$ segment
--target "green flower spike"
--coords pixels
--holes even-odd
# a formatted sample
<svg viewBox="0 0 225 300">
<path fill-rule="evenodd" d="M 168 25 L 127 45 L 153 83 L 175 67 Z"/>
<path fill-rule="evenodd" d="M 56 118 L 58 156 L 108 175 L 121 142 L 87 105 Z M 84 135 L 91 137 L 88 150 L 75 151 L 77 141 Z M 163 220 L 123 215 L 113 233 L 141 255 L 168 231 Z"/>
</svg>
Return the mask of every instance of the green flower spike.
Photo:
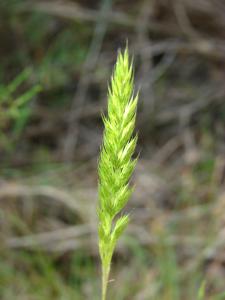
<svg viewBox="0 0 225 300">
<path fill-rule="evenodd" d="M 108 117 L 103 116 L 103 120 L 105 128 L 99 162 L 98 172 L 99 174 L 99 207 L 98 211 L 99 221 L 99 249 L 102 265 L 102 300 L 106 300 L 106 295 L 112 257 L 116 244 L 127 225 L 129 221 L 129 215 L 118 215 L 127 203 L 132 193 L 132 189 L 129 185 L 129 181 L 136 164 L 136 159 L 132 159 L 133 154 L 136 146 L 137 136 L 133 136 L 135 124 L 138 95 L 134 96 L 133 88 L 134 84 L 133 75 L 133 66 L 129 60 L 128 47 L 123 53 L 119 52 L 113 75 L 111 79 L 111 85 L 108 91 Z"/>
</svg>

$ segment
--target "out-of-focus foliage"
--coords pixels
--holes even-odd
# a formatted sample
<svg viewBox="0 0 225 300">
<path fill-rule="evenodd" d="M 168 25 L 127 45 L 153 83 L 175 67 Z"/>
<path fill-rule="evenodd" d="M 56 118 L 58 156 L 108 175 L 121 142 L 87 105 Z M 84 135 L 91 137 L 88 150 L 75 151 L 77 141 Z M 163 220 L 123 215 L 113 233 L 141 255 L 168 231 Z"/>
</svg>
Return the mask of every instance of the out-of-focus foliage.
<svg viewBox="0 0 225 300">
<path fill-rule="evenodd" d="M 0 85 L 0 149 L 8 149 L 13 147 L 12 143 L 14 139 L 18 139 L 19 136 L 27 122 L 29 118 L 31 112 L 31 108 L 29 105 L 29 103 L 32 99 L 41 89 L 40 85 L 36 85 L 19 95 L 14 97 L 14 95 L 24 82 L 28 79 L 31 74 L 31 70 L 27 69 L 22 72 L 11 82 L 7 85 Z"/>
</svg>

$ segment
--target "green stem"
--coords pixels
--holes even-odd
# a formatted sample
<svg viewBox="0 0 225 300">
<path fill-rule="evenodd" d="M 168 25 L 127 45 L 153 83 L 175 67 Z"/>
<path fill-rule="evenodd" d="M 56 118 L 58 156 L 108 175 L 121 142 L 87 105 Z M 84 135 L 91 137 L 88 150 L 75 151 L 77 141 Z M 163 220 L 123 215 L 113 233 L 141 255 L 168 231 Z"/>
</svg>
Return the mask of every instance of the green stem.
<svg viewBox="0 0 225 300">
<path fill-rule="evenodd" d="M 106 300 L 106 296 L 107 292 L 108 282 L 110 270 L 110 265 L 104 266 L 103 264 L 102 269 L 102 300 Z"/>
</svg>

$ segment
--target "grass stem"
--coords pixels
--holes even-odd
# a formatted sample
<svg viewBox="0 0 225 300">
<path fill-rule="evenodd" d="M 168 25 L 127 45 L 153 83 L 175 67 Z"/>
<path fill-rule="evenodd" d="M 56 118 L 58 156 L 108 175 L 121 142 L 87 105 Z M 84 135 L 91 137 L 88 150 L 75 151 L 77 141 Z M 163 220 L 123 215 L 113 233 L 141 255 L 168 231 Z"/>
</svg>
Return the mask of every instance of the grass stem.
<svg viewBox="0 0 225 300">
<path fill-rule="evenodd" d="M 106 300 L 106 297 L 108 284 L 110 269 L 110 267 L 108 266 L 104 266 L 103 264 L 102 269 L 102 300 Z"/>
</svg>

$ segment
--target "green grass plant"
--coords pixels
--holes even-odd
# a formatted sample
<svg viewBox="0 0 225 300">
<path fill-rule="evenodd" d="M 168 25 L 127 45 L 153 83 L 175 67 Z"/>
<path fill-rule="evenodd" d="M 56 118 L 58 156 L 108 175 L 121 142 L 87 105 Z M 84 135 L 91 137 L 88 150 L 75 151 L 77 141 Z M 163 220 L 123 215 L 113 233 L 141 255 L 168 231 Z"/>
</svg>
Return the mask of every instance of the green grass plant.
<svg viewBox="0 0 225 300">
<path fill-rule="evenodd" d="M 129 186 L 129 181 L 136 164 L 136 159 L 132 159 L 138 137 L 133 135 L 135 124 L 138 95 L 135 96 L 133 90 L 133 66 L 129 59 L 128 48 L 123 52 L 119 52 L 117 60 L 108 93 L 108 116 L 103 116 L 103 120 L 105 128 L 99 163 L 99 206 L 98 210 L 99 222 L 99 248 L 102 265 L 102 300 L 106 300 L 107 287 L 109 278 L 110 268 L 113 253 L 118 240 L 129 222 L 129 216 L 120 214 L 130 197 L 133 189 Z"/>
</svg>

